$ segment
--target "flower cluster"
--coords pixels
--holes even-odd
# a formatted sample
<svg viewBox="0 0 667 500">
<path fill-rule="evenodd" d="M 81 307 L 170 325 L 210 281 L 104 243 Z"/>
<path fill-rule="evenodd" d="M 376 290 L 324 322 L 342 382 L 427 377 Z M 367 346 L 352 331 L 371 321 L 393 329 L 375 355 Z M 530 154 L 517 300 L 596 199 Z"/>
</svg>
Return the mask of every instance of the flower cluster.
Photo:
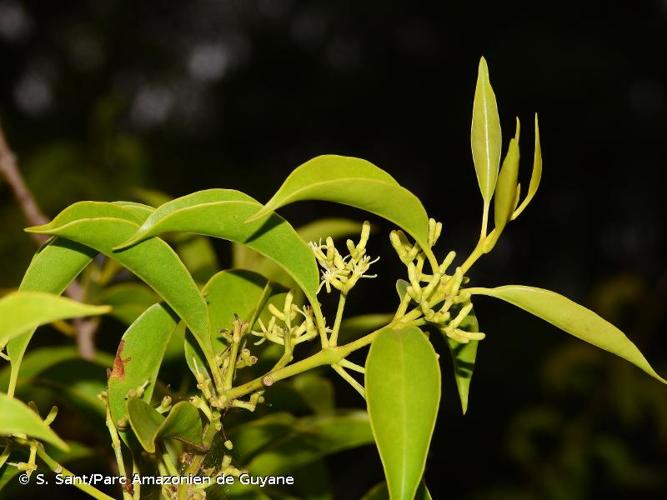
<svg viewBox="0 0 667 500">
<path fill-rule="evenodd" d="M 379 257 L 372 260 L 370 256 L 366 255 L 366 246 L 370 233 L 370 223 L 366 221 L 363 225 L 359 242 L 356 244 L 348 238 L 346 245 L 349 253 L 344 258 L 337 249 L 331 237 L 327 237 L 323 245 L 321 240 L 317 243 L 311 241 L 310 245 L 322 270 L 322 276 L 319 291 L 324 286 L 329 294 L 333 288 L 338 290 L 345 295 L 355 286 L 359 279 L 366 278 L 375 278 L 376 275 L 366 274 L 372 264 L 378 261 Z"/>
<path fill-rule="evenodd" d="M 400 259 L 407 267 L 409 282 L 405 283 L 402 299 L 402 305 L 405 310 L 411 301 L 417 304 L 425 321 L 435 325 L 443 335 L 460 343 L 467 343 L 473 340 L 482 340 L 486 335 L 480 332 L 469 332 L 460 327 L 473 310 L 470 301 L 470 294 L 461 289 L 461 285 L 467 281 L 460 267 L 456 268 L 452 274 L 446 274 L 456 255 L 453 251 L 449 252 L 432 274 L 424 273 L 424 266 L 426 259 L 423 249 L 416 243 L 411 243 L 402 230 L 395 230 L 390 235 L 390 240 Z M 442 231 L 442 224 L 430 218 L 429 227 L 428 243 L 431 248 L 437 243 Z M 459 310 L 452 318 L 452 307 Z"/>
<path fill-rule="evenodd" d="M 266 325 L 260 318 L 257 322 L 260 329 L 259 331 L 252 331 L 251 334 L 260 338 L 254 345 L 260 345 L 267 340 L 280 345 L 288 345 L 292 346 L 315 338 L 318 334 L 313 313 L 310 307 L 306 306 L 302 308 L 293 303 L 293 294 L 290 292 L 286 295 L 282 310 L 280 310 L 272 303 L 268 304 L 268 309 L 272 316 Z"/>
</svg>

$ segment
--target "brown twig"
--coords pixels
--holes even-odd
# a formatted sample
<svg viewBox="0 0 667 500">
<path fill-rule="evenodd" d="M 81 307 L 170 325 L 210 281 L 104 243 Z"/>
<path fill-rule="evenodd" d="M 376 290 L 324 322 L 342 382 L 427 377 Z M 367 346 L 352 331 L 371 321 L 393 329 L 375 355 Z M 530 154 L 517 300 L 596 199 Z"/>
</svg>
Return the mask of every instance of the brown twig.
<svg viewBox="0 0 667 500">
<path fill-rule="evenodd" d="M 0 176 L 7 182 L 24 217 L 30 225 L 41 225 L 49 222 L 48 217 L 43 213 L 33 195 L 24 180 L 18 166 L 17 158 L 9 146 L 1 125 L 0 126 Z M 91 359 L 95 356 L 95 347 L 93 341 L 94 334 L 100 321 L 78 319 L 74 323 L 78 348 L 82 358 Z M 81 302 L 85 297 L 85 291 L 77 281 L 73 281 L 65 292 L 66 295 Z M 30 235 L 39 246 L 48 241 L 48 236 L 44 235 L 31 233 Z"/>
</svg>

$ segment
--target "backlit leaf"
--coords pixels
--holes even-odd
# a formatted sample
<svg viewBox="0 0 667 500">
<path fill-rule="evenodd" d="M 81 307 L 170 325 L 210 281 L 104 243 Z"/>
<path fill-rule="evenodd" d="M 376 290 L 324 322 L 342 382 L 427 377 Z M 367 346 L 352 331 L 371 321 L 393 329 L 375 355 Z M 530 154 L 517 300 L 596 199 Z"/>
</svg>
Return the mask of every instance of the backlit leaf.
<svg viewBox="0 0 667 500">
<path fill-rule="evenodd" d="M 667 381 L 658 375 L 632 341 L 627 338 L 624 333 L 592 311 L 557 293 L 539 288 L 517 285 L 509 285 L 496 288 L 471 288 L 467 290 L 474 294 L 486 295 L 504 300 L 539 317 L 576 337 L 602 349 L 606 350 L 634 364 L 645 372 L 663 383 Z"/>
<path fill-rule="evenodd" d="M 441 377 L 436 353 L 426 336 L 415 326 L 398 329 L 383 329 L 373 342 L 366 363 L 365 385 L 368 410 L 374 437 L 381 457 L 391 498 L 398 499 L 412 499 L 417 491 L 424 471 L 426 459 L 438 411 L 441 391 Z"/>
<path fill-rule="evenodd" d="M 536 113 L 534 120 L 535 136 L 534 155 L 533 166 L 528 191 L 526 197 L 512 215 L 512 220 L 518 217 L 534 197 L 539 187 L 542 174 L 542 160 L 539 130 L 538 117 Z"/>
</svg>

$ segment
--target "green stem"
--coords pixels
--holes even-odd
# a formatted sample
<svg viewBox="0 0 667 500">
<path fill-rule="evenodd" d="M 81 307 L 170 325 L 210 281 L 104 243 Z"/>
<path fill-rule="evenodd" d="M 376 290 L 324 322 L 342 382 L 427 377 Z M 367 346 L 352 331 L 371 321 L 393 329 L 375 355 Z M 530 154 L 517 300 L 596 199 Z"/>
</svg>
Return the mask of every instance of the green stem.
<svg viewBox="0 0 667 500">
<path fill-rule="evenodd" d="M 261 389 L 276 382 L 299 374 L 317 367 L 335 364 L 353 352 L 369 345 L 373 341 L 383 328 L 392 326 L 399 322 L 392 322 L 384 327 L 374 331 L 354 341 L 339 347 L 327 348 L 307 358 L 258 378 L 240 386 L 233 388 L 225 394 L 228 400 L 236 399 Z"/>
<path fill-rule="evenodd" d="M 38 445 L 37 454 L 48 467 L 54 472 L 63 476 L 70 477 L 76 477 L 72 472 L 65 468 L 49 456 L 41 445 Z M 100 500 L 115 500 L 91 485 L 77 481 L 74 482 L 74 486 L 94 498 Z"/>
<path fill-rule="evenodd" d="M 346 302 L 346 293 L 341 292 L 339 298 L 337 310 L 332 332 L 331 336 L 329 340 L 330 345 L 335 347 L 337 345 L 337 341 L 340 327 Z"/>
<path fill-rule="evenodd" d="M 337 364 L 335 364 L 331 367 L 347 382 L 365 399 L 365 390 L 363 386 L 349 374 L 345 370 L 344 368 Z"/>
<path fill-rule="evenodd" d="M 9 457 L 11 453 L 12 449 L 12 445 L 10 441 L 5 447 L 3 451 L 0 455 L 0 470 Z"/>
<path fill-rule="evenodd" d="M 234 338 L 232 343 L 230 355 L 228 359 L 227 369 L 224 375 L 223 390 L 226 391 L 232 387 L 235 370 L 236 366 L 236 362 L 238 355 L 240 343 L 240 339 Z"/>
<path fill-rule="evenodd" d="M 110 435 L 115 458 L 117 465 L 119 474 L 123 477 L 127 478 L 125 466 L 122 454 L 122 449 L 121 444 L 117 430 L 111 416 L 109 408 L 107 406 L 106 417 L 106 424 Z M 127 500 L 132 498 L 132 495 L 122 486 L 123 494 L 123 498 Z"/>
</svg>

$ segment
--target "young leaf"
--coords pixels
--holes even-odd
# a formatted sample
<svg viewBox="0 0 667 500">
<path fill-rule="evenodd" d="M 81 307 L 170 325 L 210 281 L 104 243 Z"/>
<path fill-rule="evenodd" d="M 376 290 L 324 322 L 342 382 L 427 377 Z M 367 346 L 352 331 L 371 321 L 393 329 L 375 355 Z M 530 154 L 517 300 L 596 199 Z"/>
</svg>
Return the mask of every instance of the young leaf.
<svg viewBox="0 0 667 500">
<path fill-rule="evenodd" d="M 104 203 L 81 202 L 66 209 L 47 225 L 29 228 L 29 232 L 57 235 L 80 243 L 96 250 L 117 261 L 152 287 L 187 324 L 201 344 L 205 353 L 210 354 L 211 349 L 207 308 L 197 286 L 188 271 L 173 250 L 163 241 L 156 238 L 120 252 L 114 252 L 113 248 L 133 235 L 138 229 L 136 217 L 120 206 Z"/>
<path fill-rule="evenodd" d="M 188 444 L 197 446 L 201 445 L 202 429 L 201 419 L 199 415 L 199 411 L 193 405 L 187 401 L 181 401 L 174 405 L 167 417 L 158 429 L 154 439 L 155 443 L 169 439 L 175 439 Z"/>
<path fill-rule="evenodd" d="M 489 205 L 495 189 L 500 160 L 502 143 L 500 122 L 495 95 L 490 83 L 489 74 L 486 60 L 482 57 L 479 64 L 478 75 L 474 98 L 471 132 L 471 147 L 475 169 L 480 189 L 485 205 Z"/>
<path fill-rule="evenodd" d="M 479 341 L 472 340 L 466 344 L 459 343 L 452 339 L 447 339 L 452 359 L 455 379 L 463 414 L 467 413 L 469 397 L 469 389 L 475 365 Z M 461 324 L 459 328 L 465 331 L 475 332 L 479 331 L 478 322 L 476 317 L 472 311 Z"/>
<path fill-rule="evenodd" d="M 496 233 L 499 235 L 511 218 L 516 198 L 517 190 L 519 163 L 519 145 L 518 140 L 512 138 L 499 175 L 495 191 L 494 202 L 494 220 Z"/>
<path fill-rule="evenodd" d="M 392 222 L 407 232 L 424 248 L 428 248 L 428 217 L 424 208 L 418 198 L 401 186 L 388 174 L 371 163 L 361 159 L 334 155 L 324 155 L 313 158 L 297 168 L 290 174 L 276 193 L 262 208 L 251 216 L 248 221 L 255 221 L 284 206 L 297 201 L 312 200 L 332 201 L 368 211 Z"/>
<path fill-rule="evenodd" d="M 5 436 L 10 436 L 14 434 L 24 434 L 47 442 L 63 450 L 68 450 L 68 445 L 52 431 L 34 411 L 22 402 L 10 397 L 3 393 L 0 393 L 0 435 Z"/>
<path fill-rule="evenodd" d="M 365 385 L 368 410 L 374 437 L 381 457 L 391 498 L 400 499 L 413 498 L 421 481 L 440 402 L 441 380 L 437 356 L 426 336 L 416 327 L 406 327 L 401 329 L 383 329 L 373 342 L 366 363 Z"/>
<path fill-rule="evenodd" d="M 65 289 L 93 259 L 97 252 L 75 242 L 57 238 L 52 240 L 40 249 L 33 258 L 24 276 L 19 289 L 21 291 L 31 291 L 61 294 Z M 24 353 L 36 329 L 32 329 L 21 334 L 12 339 L 7 345 L 7 352 L 11 361 L 11 377 L 8 392 L 12 395 L 15 387 Z"/>
<path fill-rule="evenodd" d="M 144 449 L 150 453 L 155 453 L 157 449 L 157 442 L 169 439 L 174 439 L 197 446 L 201 444 L 202 428 L 198 410 L 193 405 L 186 401 L 182 401 L 174 405 L 166 418 L 159 414 L 151 405 L 140 399 L 132 398 L 127 403 L 130 424 L 137 438 Z"/>
<path fill-rule="evenodd" d="M 0 324 L 0 345 L 4 345 L 9 340 L 27 331 L 31 331 L 41 325 L 64 319 L 103 314 L 110 311 L 109 306 L 94 306 L 81 303 L 49 293 L 17 291 L 0 298 L 0 316 L 3 320 Z"/>
<path fill-rule="evenodd" d="M 245 194 L 231 190 L 209 190 L 192 194 L 172 201 L 160 207 L 152 214 L 132 237 L 127 239 L 119 248 L 127 248 L 124 252 L 132 250 L 137 242 L 167 232 L 179 231 L 196 233 L 220 238 L 244 244 L 282 266 L 302 289 L 315 309 L 319 310 L 316 294 L 320 282 L 315 258 L 311 250 L 301 239 L 289 223 L 275 214 L 260 222 L 245 223 L 247 218 L 261 208 L 260 204 Z"/>
<path fill-rule="evenodd" d="M 542 161 L 540 139 L 539 132 L 538 117 L 535 113 L 534 123 L 535 133 L 535 138 L 534 155 L 532 172 L 528 190 L 526 197 L 516 210 L 514 212 L 512 216 L 512 220 L 516 219 L 528 205 L 535 195 L 539 187 L 542 173 Z"/>
<path fill-rule="evenodd" d="M 166 348 L 179 320 L 173 311 L 164 304 L 154 304 L 141 315 L 128 329 L 124 334 L 119 344 L 108 381 L 108 403 L 113 421 L 117 423 L 127 416 L 126 403 L 129 391 L 143 386 L 148 382 L 144 389 L 141 399 L 150 403 L 158 373 L 161 365 Z"/>
<path fill-rule="evenodd" d="M 155 453 L 155 437 L 165 418 L 154 409 L 149 403 L 137 398 L 130 398 L 127 403 L 127 407 L 130 425 L 137 439 L 144 449 L 150 453 Z"/>
<path fill-rule="evenodd" d="M 466 290 L 473 294 L 486 295 L 506 301 L 539 317 L 572 335 L 593 345 L 617 355 L 635 365 L 651 376 L 664 383 L 667 381 L 658 375 L 635 345 L 617 328 L 590 310 L 557 293 L 539 288 L 516 285 L 508 285 L 495 288 L 471 288 Z"/>
</svg>

